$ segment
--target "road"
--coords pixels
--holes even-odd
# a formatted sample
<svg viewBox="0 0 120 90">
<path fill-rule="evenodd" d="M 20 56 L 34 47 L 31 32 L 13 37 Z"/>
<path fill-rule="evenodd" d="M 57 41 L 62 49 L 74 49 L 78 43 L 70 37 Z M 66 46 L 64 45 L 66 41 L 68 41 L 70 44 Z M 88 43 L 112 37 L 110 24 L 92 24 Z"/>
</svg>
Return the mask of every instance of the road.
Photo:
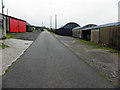
<svg viewBox="0 0 120 90">
<path fill-rule="evenodd" d="M 52 34 L 47 31 L 45 31 L 41 33 L 36 40 L 27 50 L 12 66 L 3 78 L 3 88 L 112 88 L 113 86 L 106 80 L 100 75 L 90 67 L 87 65 L 75 55 L 67 48 L 56 39 Z"/>
</svg>

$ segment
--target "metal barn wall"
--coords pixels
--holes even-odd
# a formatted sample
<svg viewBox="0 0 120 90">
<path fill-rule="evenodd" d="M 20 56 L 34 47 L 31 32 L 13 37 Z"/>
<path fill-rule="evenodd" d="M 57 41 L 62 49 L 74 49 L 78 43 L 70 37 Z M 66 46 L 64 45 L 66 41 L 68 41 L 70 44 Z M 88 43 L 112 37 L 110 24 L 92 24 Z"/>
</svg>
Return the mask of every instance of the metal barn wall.
<svg viewBox="0 0 120 90">
<path fill-rule="evenodd" d="M 26 32 L 26 22 L 20 21 L 19 22 L 19 32 Z"/>
<path fill-rule="evenodd" d="M 104 45 L 105 46 L 109 46 L 109 32 L 110 28 L 108 27 L 104 28 L 100 28 L 100 43 Z"/>
<path fill-rule="evenodd" d="M 10 32 L 26 32 L 26 22 L 22 21 L 16 19 L 10 18 Z"/>
<path fill-rule="evenodd" d="M 100 43 L 106 46 L 109 46 L 110 48 L 119 49 L 120 50 L 119 44 L 120 46 L 120 39 L 119 41 L 120 37 L 120 34 L 119 36 L 120 32 L 120 28 L 119 30 L 120 26 L 114 26 L 110 27 L 100 28 Z"/>
<path fill-rule="evenodd" d="M 72 36 L 75 37 L 80 38 L 80 30 L 72 30 Z"/>
<path fill-rule="evenodd" d="M 109 42 L 109 47 L 120 50 L 119 46 L 120 44 L 119 40 L 120 38 L 120 26 L 113 26 L 115 27 L 111 27 L 110 31 L 110 35 L 109 39 L 110 37 Z M 118 27 L 119 27 L 119 28 L 118 29 Z"/>
<path fill-rule="evenodd" d="M 82 38 L 82 29 L 73 30 L 75 29 L 72 30 L 72 35 L 73 37 Z"/>
<path fill-rule="evenodd" d="M 99 43 L 99 29 L 94 29 L 96 30 L 91 30 L 91 41 L 95 43 Z"/>
<path fill-rule="evenodd" d="M 18 27 L 18 20 L 11 18 L 10 19 L 10 32 L 19 32 Z"/>
<path fill-rule="evenodd" d="M 76 30 L 72 30 L 72 36 L 75 37 L 76 37 Z"/>
</svg>

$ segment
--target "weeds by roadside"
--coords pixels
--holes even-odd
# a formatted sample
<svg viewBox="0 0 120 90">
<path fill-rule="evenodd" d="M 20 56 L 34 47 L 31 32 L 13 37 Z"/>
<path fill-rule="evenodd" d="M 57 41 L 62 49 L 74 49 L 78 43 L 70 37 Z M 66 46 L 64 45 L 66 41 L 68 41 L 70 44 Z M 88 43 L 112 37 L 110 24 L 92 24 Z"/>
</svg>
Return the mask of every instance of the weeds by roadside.
<svg viewBox="0 0 120 90">
<path fill-rule="evenodd" d="M 95 46 L 88 49 L 100 49 L 109 50 L 111 52 L 117 53 L 119 51 L 114 49 L 113 49 L 106 46 L 105 46 L 98 44 L 88 41 L 87 41 L 80 39 L 77 38 L 81 43 L 93 46 Z"/>
<path fill-rule="evenodd" d="M 10 46 L 4 44 L 3 42 L 2 45 L 0 45 L 1 48 L 2 46 L 2 49 L 4 49 Z"/>
<path fill-rule="evenodd" d="M 7 34 L 6 37 L 8 39 L 13 38 L 11 39 L 16 39 L 10 34 Z"/>
</svg>

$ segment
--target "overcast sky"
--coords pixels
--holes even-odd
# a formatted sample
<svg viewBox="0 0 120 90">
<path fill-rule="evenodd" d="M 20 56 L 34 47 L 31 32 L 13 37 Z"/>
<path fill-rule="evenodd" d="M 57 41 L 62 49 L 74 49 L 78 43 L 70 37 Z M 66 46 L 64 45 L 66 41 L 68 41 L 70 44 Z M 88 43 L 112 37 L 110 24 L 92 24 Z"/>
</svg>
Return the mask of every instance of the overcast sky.
<svg viewBox="0 0 120 90">
<path fill-rule="evenodd" d="M 117 22 L 118 20 L 118 1 L 120 1 L 120 0 L 4 0 L 5 7 L 4 12 L 6 15 L 7 13 L 7 9 L 9 9 L 9 15 L 12 16 L 28 21 L 31 24 L 35 25 L 39 25 L 41 26 L 43 21 L 43 25 L 49 27 L 50 25 L 50 16 L 52 16 L 52 27 L 54 27 L 55 15 L 56 14 L 57 14 L 58 20 L 58 27 L 64 25 L 69 22 L 75 22 L 79 24 L 81 26 L 83 26 L 87 24 L 98 24 L 96 25 L 102 24 L 114 22 Z"/>
</svg>

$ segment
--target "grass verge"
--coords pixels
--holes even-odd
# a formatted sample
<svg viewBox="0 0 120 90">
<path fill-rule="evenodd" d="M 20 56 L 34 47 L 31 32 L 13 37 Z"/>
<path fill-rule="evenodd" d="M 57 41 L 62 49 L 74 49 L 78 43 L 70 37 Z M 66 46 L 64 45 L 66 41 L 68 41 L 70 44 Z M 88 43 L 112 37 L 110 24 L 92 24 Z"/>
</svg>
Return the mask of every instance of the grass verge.
<svg viewBox="0 0 120 90">
<path fill-rule="evenodd" d="M 1 48 L 2 46 L 2 49 L 4 49 L 10 46 L 4 44 L 3 42 L 2 45 L 0 45 Z"/>
<path fill-rule="evenodd" d="M 51 33 L 57 40 L 67 48 L 77 57 L 84 63 L 94 70 L 105 79 L 112 85 L 116 88 L 120 87 L 120 86 L 116 84 L 109 78 L 103 73 L 100 71 L 98 70 L 100 69 L 98 69 L 92 65 L 87 61 L 80 57 L 71 49 L 69 48 L 71 47 L 66 46 L 60 39 L 56 37 L 54 33 Z M 96 44 L 88 41 L 77 39 L 81 41 L 80 42 L 84 44 L 96 46 L 100 44 Z M 107 48 L 109 47 L 104 47 Z M 110 47 L 109 49 L 111 49 Z M 72 36 L 72 38 L 73 38 L 73 37 Z M 100 47 L 100 46 L 99 45 L 99 47 Z M 113 48 L 113 50 L 114 50 L 114 49 Z"/>
<path fill-rule="evenodd" d="M 101 49 L 108 50 L 112 52 L 118 52 L 118 50 L 113 49 L 106 46 L 105 46 L 98 44 L 88 41 L 87 41 L 80 39 L 77 38 L 81 43 L 93 46 L 95 46 L 88 49 Z"/>
<path fill-rule="evenodd" d="M 14 38 L 11 34 L 7 34 L 6 37 L 8 39 L 12 38 L 15 39 L 17 38 Z"/>
</svg>

